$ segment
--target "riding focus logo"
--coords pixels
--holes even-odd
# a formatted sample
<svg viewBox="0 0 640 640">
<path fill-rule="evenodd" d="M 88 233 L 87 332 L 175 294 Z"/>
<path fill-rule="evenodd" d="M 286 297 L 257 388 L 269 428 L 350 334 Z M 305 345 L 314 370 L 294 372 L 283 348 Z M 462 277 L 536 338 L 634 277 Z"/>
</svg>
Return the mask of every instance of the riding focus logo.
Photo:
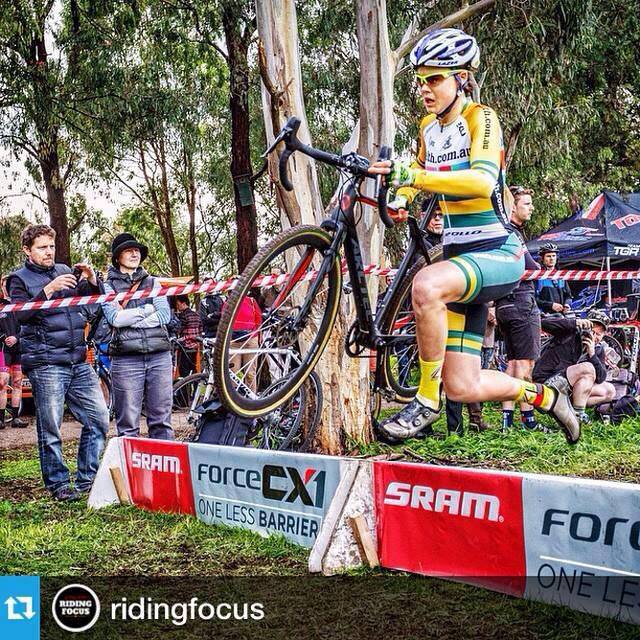
<svg viewBox="0 0 640 640">
<path fill-rule="evenodd" d="M 80 584 L 72 584 L 58 591 L 53 600 L 52 607 L 53 617 L 59 627 L 66 631 L 76 633 L 88 630 L 97 622 L 100 612 L 100 602 L 95 592 L 90 588 Z"/>
</svg>

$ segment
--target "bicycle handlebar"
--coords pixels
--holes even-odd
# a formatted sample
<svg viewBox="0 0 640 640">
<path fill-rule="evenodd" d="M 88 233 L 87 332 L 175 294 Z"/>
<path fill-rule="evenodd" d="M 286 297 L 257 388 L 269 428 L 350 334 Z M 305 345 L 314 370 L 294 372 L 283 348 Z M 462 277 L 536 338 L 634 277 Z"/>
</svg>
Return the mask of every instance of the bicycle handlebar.
<svg viewBox="0 0 640 640">
<path fill-rule="evenodd" d="M 287 168 L 287 164 L 290 157 L 294 152 L 299 151 L 316 160 L 329 165 L 344 169 L 355 175 L 375 179 L 377 183 L 377 200 L 380 217 L 385 225 L 390 228 L 394 226 L 394 222 L 389 216 L 387 210 L 387 197 L 388 187 L 387 180 L 377 174 L 373 174 L 368 171 L 369 163 L 367 159 L 354 153 L 339 155 L 320 150 L 301 142 L 297 136 L 301 121 L 295 117 L 290 117 L 287 122 L 273 142 L 263 155 L 263 157 L 272 152 L 281 141 L 285 143 L 285 149 L 279 158 L 279 179 L 284 188 L 288 191 L 293 191 L 293 186 L 289 179 Z M 391 149 L 383 146 L 378 159 L 389 159 L 391 155 Z"/>
</svg>

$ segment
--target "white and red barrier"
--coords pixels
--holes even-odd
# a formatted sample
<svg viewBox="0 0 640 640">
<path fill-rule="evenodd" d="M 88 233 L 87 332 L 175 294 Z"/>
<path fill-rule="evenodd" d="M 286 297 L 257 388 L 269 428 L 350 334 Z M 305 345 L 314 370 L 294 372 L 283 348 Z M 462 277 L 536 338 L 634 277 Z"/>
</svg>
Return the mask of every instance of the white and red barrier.
<svg viewBox="0 0 640 640">
<path fill-rule="evenodd" d="M 640 485 L 573 478 L 401 463 L 374 462 L 374 487 L 379 551 L 382 566 L 433 576 L 450 577 L 521 597 L 567 606 L 575 609 L 640 625 Z"/>
<path fill-rule="evenodd" d="M 77 296 L 0 305 L 0 312 L 9 312 L 50 309 L 55 308 L 80 306 L 144 298 L 165 297 L 205 293 L 220 293 L 233 289 L 239 277 L 235 276 L 223 281 L 212 281 L 182 285 L 161 286 L 150 289 L 139 289 L 134 292 L 125 292 Z M 640 279 L 640 271 L 626 271 L 622 270 L 604 271 L 570 270 L 531 270 L 524 273 L 522 280 L 534 280 L 543 279 L 581 281 L 598 281 Z M 254 286 L 262 288 L 282 285 L 288 281 L 289 274 L 259 276 L 254 282 Z M 364 275 L 379 277 L 394 276 L 398 269 L 368 264 L 364 269 Z M 317 271 L 309 271 L 301 281 L 311 281 L 315 276 Z M 348 271 L 343 261 L 343 272 Z"/>
<path fill-rule="evenodd" d="M 460 580 L 520 597 L 567 606 L 575 609 L 640 625 L 640 484 L 396 462 L 352 460 L 345 458 L 130 438 L 115 438 L 110 441 L 89 499 L 89 507 L 99 508 L 119 501 L 110 475 L 112 466 L 121 469 L 130 501 L 141 508 L 194 515 L 208 524 L 222 524 L 250 529 L 264 535 L 279 534 L 311 550 L 310 569 L 330 573 L 362 561 L 347 517 L 364 514 L 376 544 L 381 566 L 425 575 Z"/>
<path fill-rule="evenodd" d="M 121 471 L 131 503 L 147 510 L 194 515 L 208 524 L 222 524 L 250 529 L 264 535 L 278 534 L 304 547 L 313 547 L 330 504 L 344 474 L 351 461 L 331 456 L 306 455 L 241 448 L 136 438 L 112 438 L 109 444 L 89 498 L 89 507 L 98 508 L 119 502 L 111 477 L 111 469 L 114 465 Z"/>
</svg>

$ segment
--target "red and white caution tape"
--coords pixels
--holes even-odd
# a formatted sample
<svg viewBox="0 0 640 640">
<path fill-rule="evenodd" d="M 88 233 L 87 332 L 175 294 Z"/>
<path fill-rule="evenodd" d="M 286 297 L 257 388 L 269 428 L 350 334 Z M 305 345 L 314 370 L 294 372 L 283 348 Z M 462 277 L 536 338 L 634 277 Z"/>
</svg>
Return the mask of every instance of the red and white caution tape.
<svg viewBox="0 0 640 640">
<path fill-rule="evenodd" d="M 0 312 L 26 311 L 79 306 L 142 298 L 166 297 L 202 293 L 218 293 L 230 290 L 235 286 L 237 276 L 226 280 L 161 287 L 150 289 L 140 289 L 131 294 L 127 292 L 101 294 L 86 296 L 76 296 L 46 300 L 0 305 Z M 524 273 L 522 280 L 536 280 L 543 279 L 581 281 L 622 280 L 640 279 L 640 271 L 598 271 L 576 270 L 531 270 Z M 287 282 L 289 274 L 274 274 L 257 278 L 253 286 L 262 288 L 281 285 Z M 387 277 L 395 275 L 397 269 L 368 265 L 364 269 L 364 274 L 379 277 Z M 317 271 L 309 271 L 301 281 L 309 281 L 315 277 Z M 347 270 L 343 262 L 343 271 Z"/>
<path fill-rule="evenodd" d="M 640 279 L 640 271 L 636 270 L 630 271 L 621 270 L 615 271 L 565 270 L 534 270 L 526 271 L 522 278 L 524 280 L 532 280 L 547 279 L 558 280 L 581 281 L 620 280 Z"/>
</svg>

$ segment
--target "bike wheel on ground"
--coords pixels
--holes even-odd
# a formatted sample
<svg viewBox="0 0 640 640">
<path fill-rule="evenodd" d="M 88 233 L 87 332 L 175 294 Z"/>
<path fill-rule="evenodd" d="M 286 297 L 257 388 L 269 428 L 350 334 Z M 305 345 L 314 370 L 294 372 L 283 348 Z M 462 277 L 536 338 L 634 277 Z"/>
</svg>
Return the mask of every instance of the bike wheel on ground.
<svg viewBox="0 0 640 640">
<path fill-rule="evenodd" d="M 291 398 L 271 413 L 256 419 L 255 427 L 249 435 L 249 446 L 254 446 L 261 449 L 287 451 L 307 451 L 314 441 L 319 423 L 323 399 L 320 380 L 313 372 Z"/>
<path fill-rule="evenodd" d="M 400 286 L 389 304 L 389 314 L 382 333 L 388 337 L 388 341 L 382 352 L 382 362 L 384 377 L 387 389 L 390 393 L 390 400 L 405 403 L 410 402 L 416 394 L 420 378 L 420 370 L 419 357 L 416 339 L 416 331 L 415 318 L 411 302 L 411 290 L 413 279 L 425 265 L 425 260 L 421 257 L 409 270 Z M 379 413 L 380 405 L 371 407 Z"/>
<path fill-rule="evenodd" d="M 200 404 L 201 398 L 203 398 L 208 376 L 202 372 L 178 379 L 173 386 L 173 410 L 178 411 L 191 410 Z"/>
<path fill-rule="evenodd" d="M 332 238 L 317 226 L 300 226 L 284 231 L 259 251 L 243 271 L 224 306 L 216 337 L 213 366 L 218 395 L 226 408 L 241 416 L 256 417 L 266 415 L 293 397 L 313 370 L 327 343 L 338 311 L 342 278 L 340 262 L 337 256 L 327 255 Z M 248 298 L 257 300 L 261 308 L 261 316 L 252 325 L 246 311 L 254 305 Z M 265 287 L 263 277 L 278 273 L 287 275 Z"/>
</svg>

